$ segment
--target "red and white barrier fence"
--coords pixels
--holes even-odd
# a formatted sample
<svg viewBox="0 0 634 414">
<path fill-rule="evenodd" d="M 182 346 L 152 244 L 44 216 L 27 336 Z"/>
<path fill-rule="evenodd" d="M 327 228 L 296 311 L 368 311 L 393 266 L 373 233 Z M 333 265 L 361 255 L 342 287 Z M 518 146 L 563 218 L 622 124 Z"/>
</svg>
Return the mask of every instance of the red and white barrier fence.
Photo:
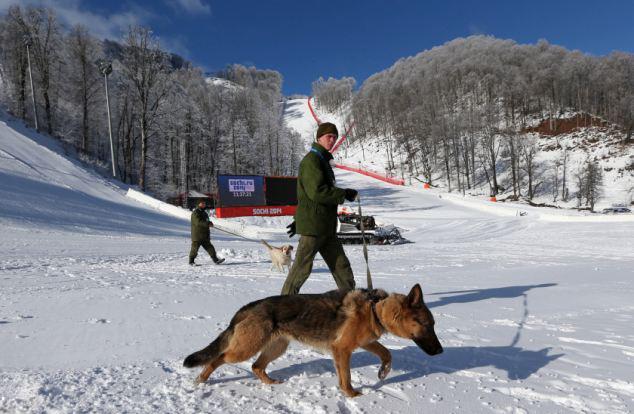
<svg viewBox="0 0 634 414">
<path fill-rule="evenodd" d="M 310 112 L 312 115 L 317 124 L 320 125 L 321 123 L 321 122 L 317 116 L 310 102 L 312 98 L 313 97 L 309 97 L 307 101 L 307 102 Z"/>
<path fill-rule="evenodd" d="M 354 167 L 350 167 L 342 164 L 335 164 L 335 167 L 346 170 L 355 172 L 380 180 L 391 184 L 398 185 L 405 185 L 405 181 L 401 179 L 394 178 L 379 174 L 375 172 L 369 171 Z M 354 121 L 345 132 L 335 145 L 330 152 L 334 153 L 341 144 L 343 143 L 354 126 Z M 307 102 L 310 112 L 318 125 L 322 123 L 317 116 L 311 104 L 312 97 L 309 97 Z"/>
<path fill-rule="evenodd" d="M 347 166 L 342 164 L 335 164 L 335 167 L 341 169 L 358 173 L 380 180 L 391 184 L 398 185 L 405 185 L 405 180 L 389 177 L 375 172 L 364 170 L 359 168 Z"/>
<path fill-rule="evenodd" d="M 347 137 L 354 126 L 354 122 L 352 122 L 352 123 L 348 128 L 343 135 L 339 140 L 333 147 L 330 151 L 333 155 L 335 152 L 339 147 L 347 138 Z"/>
</svg>

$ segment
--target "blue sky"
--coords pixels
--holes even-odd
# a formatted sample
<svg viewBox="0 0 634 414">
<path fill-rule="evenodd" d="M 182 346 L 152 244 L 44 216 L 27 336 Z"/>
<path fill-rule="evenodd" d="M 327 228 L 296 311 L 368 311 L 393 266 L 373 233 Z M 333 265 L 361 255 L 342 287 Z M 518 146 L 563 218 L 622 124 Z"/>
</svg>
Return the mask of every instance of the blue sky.
<svg viewBox="0 0 634 414">
<path fill-rule="evenodd" d="M 182 55 L 207 71 L 216 71 L 232 63 L 279 71 L 284 76 L 284 94 L 310 93 L 311 83 L 319 77 L 353 76 L 359 85 L 369 76 L 387 68 L 400 58 L 410 56 L 456 38 L 477 34 L 487 34 L 524 43 L 533 43 L 542 38 L 554 44 L 596 55 L 605 55 L 616 49 L 634 54 L 634 0 L 544 0 L 520 1 L 508 0 L 438 1 L 434 0 L 344 1 L 262 0 L 258 1 L 180 0 L 21 0 L 19 4 L 35 4 L 46 5 L 56 10 L 61 21 L 69 24 L 83 23 L 99 37 L 120 38 L 129 24 L 138 23 L 152 27 L 163 47 Z M 0 0 L 0 10 L 5 10 L 14 0 Z"/>
</svg>

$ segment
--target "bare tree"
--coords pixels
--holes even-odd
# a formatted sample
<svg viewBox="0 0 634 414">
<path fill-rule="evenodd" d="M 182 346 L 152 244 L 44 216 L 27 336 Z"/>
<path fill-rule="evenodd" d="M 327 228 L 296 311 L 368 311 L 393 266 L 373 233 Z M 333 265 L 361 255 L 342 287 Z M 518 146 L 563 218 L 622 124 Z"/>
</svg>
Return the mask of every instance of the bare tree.
<svg viewBox="0 0 634 414">
<path fill-rule="evenodd" d="M 164 61 L 166 57 L 160 48 L 158 42 L 153 36 L 149 28 L 138 26 L 132 26 L 126 37 L 126 46 L 123 67 L 125 76 L 135 92 L 135 99 L 137 103 L 138 118 L 141 138 L 141 149 L 138 184 L 141 189 L 145 189 L 146 173 L 146 165 L 148 154 L 148 144 L 156 133 L 155 126 L 169 89 L 169 84 L 166 80 L 166 74 Z"/>
<path fill-rule="evenodd" d="M 96 95 L 100 89 L 102 79 L 95 65 L 95 62 L 99 55 L 97 52 L 98 48 L 94 40 L 89 34 L 87 28 L 81 25 L 77 25 L 71 29 L 67 41 L 71 59 L 71 67 L 76 69 L 70 71 L 70 85 L 75 86 L 73 96 L 77 101 L 81 109 L 81 118 L 80 149 L 88 152 L 90 143 L 90 127 L 91 123 L 90 119 L 91 109 L 95 102 Z"/>
<path fill-rule="evenodd" d="M 537 144 L 535 137 L 527 134 L 520 142 L 520 153 L 522 161 L 522 168 L 526 174 L 528 182 L 527 185 L 527 199 L 532 200 L 535 194 L 536 180 L 536 169 L 535 160 L 538 151 Z"/>
<path fill-rule="evenodd" d="M 12 113 L 22 119 L 26 119 L 27 114 L 26 97 L 26 83 L 27 59 L 24 41 L 25 34 L 24 25 L 25 27 L 22 9 L 18 6 L 13 5 L 9 7 L 6 17 L 0 23 L 0 41 L 2 45 L 0 49 L 3 63 L 2 68 L 2 77 L 9 82 L 3 82 L 7 88 L 9 109 Z"/>
<path fill-rule="evenodd" d="M 514 130 L 509 130 L 506 139 L 506 148 L 509 160 L 509 167 L 511 171 L 511 182 L 513 190 L 513 198 L 517 200 L 519 196 L 519 172 L 518 174 L 519 165 L 520 153 L 518 141 L 518 137 Z"/>
<path fill-rule="evenodd" d="M 45 114 L 47 125 L 47 132 L 52 135 L 54 131 L 53 109 L 54 79 L 58 74 L 56 70 L 59 59 L 59 53 L 61 41 L 58 22 L 52 9 L 39 7 L 27 7 L 23 19 L 19 21 L 23 28 L 25 35 L 31 39 L 33 55 L 33 61 L 36 71 L 38 82 L 39 90 L 43 97 Z"/>
<path fill-rule="evenodd" d="M 588 159 L 583 165 L 579 173 L 578 182 L 580 185 L 578 199 L 585 198 L 585 204 L 589 206 L 591 211 L 594 211 L 594 206 L 601 196 L 602 193 L 603 181 L 601 170 L 596 160 Z"/>
</svg>

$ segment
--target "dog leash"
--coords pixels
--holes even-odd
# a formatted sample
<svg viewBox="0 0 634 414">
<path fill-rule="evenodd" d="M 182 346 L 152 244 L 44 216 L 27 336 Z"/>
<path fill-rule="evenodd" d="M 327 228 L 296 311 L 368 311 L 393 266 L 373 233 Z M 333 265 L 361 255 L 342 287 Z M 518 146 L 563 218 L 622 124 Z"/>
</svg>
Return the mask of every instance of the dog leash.
<svg viewBox="0 0 634 414">
<path fill-rule="evenodd" d="M 225 229 L 218 227 L 217 225 L 213 225 L 211 228 L 218 230 L 222 232 L 236 236 L 246 240 L 257 242 L 261 241 L 258 239 L 250 238 L 240 234 L 235 233 Z"/>
<path fill-rule="evenodd" d="M 213 228 L 222 232 L 232 235 L 242 238 L 246 240 L 253 241 L 257 241 L 259 240 L 249 238 L 245 236 L 220 228 L 215 225 L 211 228 Z"/>
<path fill-rule="evenodd" d="M 365 236 L 365 231 L 361 205 L 360 197 L 357 193 L 358 208 L 358 212 L 363 243 L 363 252 L 366 264 L 367 278 L 367 289 L 372 290 L 373 288 L 369 266 L 368 257 L 368 253 L 366 241 Z"/>
</svg>

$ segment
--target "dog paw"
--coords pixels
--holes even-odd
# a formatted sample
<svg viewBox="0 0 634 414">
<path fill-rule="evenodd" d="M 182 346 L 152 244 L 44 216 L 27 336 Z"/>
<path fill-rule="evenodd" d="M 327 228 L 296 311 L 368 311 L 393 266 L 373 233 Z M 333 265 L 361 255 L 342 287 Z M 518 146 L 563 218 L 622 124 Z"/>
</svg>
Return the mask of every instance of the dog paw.
<svg viewBox="0 0 634 414">
<path fill-rule="evenodd" d="M 391 362 L 387 362 L 389 363 L 384 363 L 379 370 L 378 374 L 378 378 L 381 380 L 385 379 L 391 370 Z"/>
<path fill-rule="evenodd" d="M 354 389 L 349 389 L 351 390 L 344 391 L 344 392 L 348 397 L 353 398 L 363 395 L 363 393 Z"/>
<path fill-rule="evenodd" d="M 263 383 L 268 385 L 281 384 L 284 382 L 281 380 L 274 379 L 265 374 L 266 375 L 261 376 L 260 379 Z"/>
<path fill-rule="evenodd" d="M 205 382 L 205 380 L 199 377 L 196 377 L 193 381 L 194 386 L 199 386 L 197 385 L 201 384 Z"/>
<path fill-rule="evenodd" d="M 255 375 L 265 384 L 269 385 L 276 384 L 280 384 L 284 382 L 281 380 L 274 379 L 268 376 L 268 375 L 264 370 L 257 368 L 252 368 Z"/>
</svg>

